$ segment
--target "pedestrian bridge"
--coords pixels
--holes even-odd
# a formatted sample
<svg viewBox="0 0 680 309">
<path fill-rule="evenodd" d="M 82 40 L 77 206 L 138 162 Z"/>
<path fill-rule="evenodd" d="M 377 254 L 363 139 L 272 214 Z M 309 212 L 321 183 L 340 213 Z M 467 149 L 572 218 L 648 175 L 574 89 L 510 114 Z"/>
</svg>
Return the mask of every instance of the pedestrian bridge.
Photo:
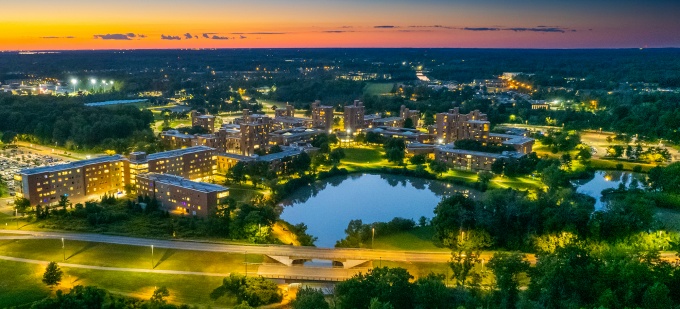
<svg viewBox="0 0 680 309">
<path fill-rule="evenodd" d="M 317 258 L 297 256 L 270 255 L 269 255 L 265 255 L 275 261 L 279 263 L 287 266 L 302 265 L 306 262 L 310 261 L 313 259 L 325 259 L 323 258 Z M 345 269 L 349 269 L 357 267 L 369 262 L 369 260 L 361 259 L 343 259 L 335 258 L 331 260 L 334 267 L 340 267 Z"/>
</svg>

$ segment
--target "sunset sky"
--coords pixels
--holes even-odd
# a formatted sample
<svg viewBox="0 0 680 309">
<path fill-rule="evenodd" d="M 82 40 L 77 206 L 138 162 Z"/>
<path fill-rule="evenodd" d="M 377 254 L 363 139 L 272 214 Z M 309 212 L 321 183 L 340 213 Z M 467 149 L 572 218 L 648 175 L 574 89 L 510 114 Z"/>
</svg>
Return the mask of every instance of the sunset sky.
<svg viewBox="0 0 680 309">
<path fill-rule="evenodd" d="M 620 1 L 573 0 L 569 1 L 535 0 L 308 0 L 119 0 L 99 1 L 65 0 L 59 1 L 34 0 L 30 1 L 4 1 L 0 9 L 0 50 L 125 49 L 180 48 L 345 47 L 433 47 L 488 48 L 605 48 L 680 47 L 680 2 L 676 0 Z"/>
</svg>

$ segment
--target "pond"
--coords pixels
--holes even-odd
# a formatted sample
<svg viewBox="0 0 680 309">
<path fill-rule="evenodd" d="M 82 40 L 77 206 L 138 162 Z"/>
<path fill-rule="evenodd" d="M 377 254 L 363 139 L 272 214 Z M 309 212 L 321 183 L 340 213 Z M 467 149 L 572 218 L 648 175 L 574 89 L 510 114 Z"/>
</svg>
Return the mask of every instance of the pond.
<svg viewBox="0 0 680 309">
<path fill-rule="evenodd" d="M 385 222 L 397 217 L 412 219 L 417 222 L 421 215 L 432 219 L 434 209 L 443 197 L 459 192 L 475 197 L 480 193 L 470 189 L 437 181 L 393 175 L 381 174 L 352 174 L 354 175 L 334 177 L 318 182 L 311 186 L 297 191 L 281 203 L 285 208 L 280 218 L 292 224 L 305 223 L 308 227 L 307 233 L 317 237 L 316 246 L 332 248 L 337 241 L 345 237 L 344 231 L 351 220 L 361 219 L 364 224 L 375 222 Z"/>
<path fill-rule="evenodd" d="M 577 186 L 577 192 L 585 194 L 594 197 L 596 201 L 595 207 L 596 211 L 604 209 L 604 204 L 601 200 L 602 195 L 601 192 L 606 189 L 614 188 L 618 188 L 620 184 L 624 184 L 626 187 L 630 187 L 631 182 L 636 181 L 638 187 L 642 188 L 645 182 L 646 176 L 645 174 L 641 174 L 622 171 L 596 171 L 594 178 L 587 180 L 580 180 L 572 182 Z"/>
</svg>

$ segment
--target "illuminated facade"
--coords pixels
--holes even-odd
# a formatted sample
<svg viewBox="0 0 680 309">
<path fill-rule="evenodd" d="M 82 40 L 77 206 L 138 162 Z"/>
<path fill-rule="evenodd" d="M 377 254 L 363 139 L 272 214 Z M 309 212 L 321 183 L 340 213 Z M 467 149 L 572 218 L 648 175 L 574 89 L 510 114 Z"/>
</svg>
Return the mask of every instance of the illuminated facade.
<svg viewBox="0 0 680 309">
<path fill-rule="evenodd" d="M 312 126 L 315 128 L 321 129 L 329 133 L 333 126 L 334 110 L 332 106 L 327 106 L 321 105 L 321 101 L 317 100 L 311 104 Z"/>
<path fill-rule="evenodd" d="M 191 181 L 178 176 L 164 174 L 150 173 L 137 175 L 135 187 L 138 194 L 154 197 L 161 203 L 161 208 L 166 210 L 175 214 L 196 216 L 201 217 L 207 217 L 210 213 L 217 205 L 220 199 L 227 197 L 229 193 L 228 188 L 213 184 Z"/>
<path fill-rule="evenodd" d="M 28 169 L 23 170 L 15 175 L 15 179 L 18 197 L 23 197 L 29 200 L 32 205 L 57 205 L 62 195 L 67 196 L 71 203 L 79 203 L 100 198 L 105 194 L 111 195 L 122 194 L 123 188 L 129 182 L 128 161 L 124 156 L 115 155 L 73 162 L 66 164 Z"/>
<path fill-rule="evenodd" d="M 487 142 L 490 129 L 490 123 L 487 119 L 487 115 L 477 110 L 473 111 L 468 114 L 460 114 L 459 108 L 455 108 L 446 113 L 440 113 L 436 114 L 436 136 L 444 143 L 454 142 L 458 140 L 470 139 L 482 142 Z"/>
</svg>

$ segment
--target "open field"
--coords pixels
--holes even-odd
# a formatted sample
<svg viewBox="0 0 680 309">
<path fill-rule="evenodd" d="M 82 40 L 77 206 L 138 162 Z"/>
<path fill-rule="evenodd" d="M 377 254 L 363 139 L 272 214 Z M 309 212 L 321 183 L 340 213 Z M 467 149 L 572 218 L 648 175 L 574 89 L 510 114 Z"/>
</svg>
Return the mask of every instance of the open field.
<svg viewBox="0 0 680 309">
<path fill-rule="evenodd" d="M 374 245 L 374 249 L 395 250 L 402 250 L 409 251 L 407 250 L 428 251 L 442 251 L 447 252 L 451 250 L 445 248 L 441 248 L 434 245 L 432 239 L 435 230 L 430 225 L 425 227 L 417 227 L 410 231 L 398 233 L 381 237 L 379 236 L 375 238 Z"/>
<path fill-rule="evenodd" d="M 367 83 L 363 91 L 365 95 L 389 95 L 392 90 L 394 86 L 394 83 Z"/>
</svg>

